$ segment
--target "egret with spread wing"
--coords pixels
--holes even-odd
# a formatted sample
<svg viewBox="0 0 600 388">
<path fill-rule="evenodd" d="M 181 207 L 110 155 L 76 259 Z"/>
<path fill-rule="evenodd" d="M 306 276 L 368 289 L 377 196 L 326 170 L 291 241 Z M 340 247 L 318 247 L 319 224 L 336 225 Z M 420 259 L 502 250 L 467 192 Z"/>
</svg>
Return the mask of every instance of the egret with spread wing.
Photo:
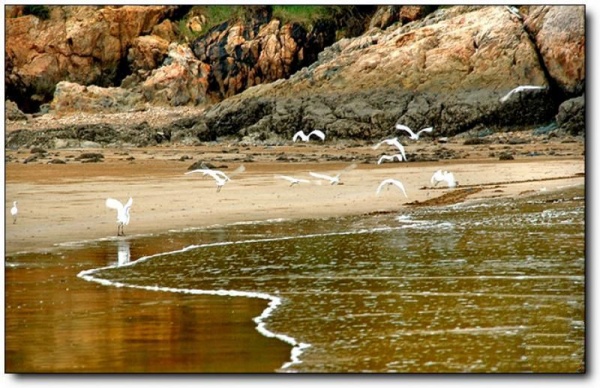
<svg viewBox="0 0 600 388">
<path fill-rule="evenodd" d="M 336 185 L 340 183 L 340 177 L 342 173 L 349 171 L 357 167 L 357 165 L 354 163 L 345 168 L 337 174 L 333 176 L 328 175 L 319 173 L 311 172 L 309 172 L 310 175 L 316 178 L 325 180 L 329 181 L 331 185 Z"/>
<path fill-rule="evenodd" d="M 454 188 L 458 185 L 458 181 L 456 181 L 454 176 L 453 173 L 447 171 L 437 170 L 432 176 L 430 181 L 433 186 L 437 186 L 437 184 L 443 181 L 447 181 L 448 187 Z"/>
<path fill-rule="evenodd" d="M 421 133 L 425 132 L 430 133 L 433 131 L 433 127 L 430 127 L 419 130 L 417 133 L 413 132 L 412 129 L 407 126 L 399 124 L 396 124 L 396 129 L 399 130 L 403 130 L 407 132 L 412 140 L 418 140 L 421 134 Z"/>
<path fill-rule="evenodd" d="M 378 165 L 380 164 L 384 161 L 392 161 L 393 163 L 394 159 L 396 159 L 401 162 L 403 159 L 402 154 L 397 154 L 393 155 L 382 155 L 379 159 L 377 163 Z"/>
<path fill-rule="evenodd" d="M 221 188 L 229 181 L 230 181 L 232 177 L 246 170 L 244 165 L 241 165 L 228 176 L 223 172 L 219 170 L 205 169 L 199 169 L 190 171 L 185 173 L 185 175 L 196 173 L 202 173 L 204 177 L 207 175 L 212 177 L 215 181 L 217 186 L 217 192 L 220 192 Z"/>
<path fill-rule="evenodd" d="M 290 182 L 291 182 L 290 187 L 300 183 L 310 183 L 310 181 L 305 179 L 302 179 L 284 175 L 276 175 L 276 178 L 278 178 L 286 180 Z"/>
<path fill-rule="evenodd" d="M 124 226 L 129 224 L 130 218 L 130 210 L 132 205 L 133 199 L 130 197 L 126 204 L 124 205 L 119 201 L 115 199 L 111 198 L 106 198 L 106 207 L 117 210 L 117 224 L 118 222 L 117 236 L 124 236 L 124 232 L 123 230 Z"/>
<path fill-rule="evenodd" d="M 383 140 L 374 146 L 373 149 L 378 149 L 381 145 L 385 144 L 396 147 L 400 152 L 401 153 L 404 160 L 406 160 L 406 157 L 404 148 L 402 144 L 400 144 L 397 137 L 393 138 Z"/>
<path fill-rule="evenodd" d="M 405 189 L 403 185 L 400 181 L 395 179 L 390 178 L 382 181 L 378 187 L 375 195 L 379 195 L 382 189 L 387 186 L 389 190 L 389 185 L 393 185 L 399 188 L 404 194 L 407 199 L 408 197 L 405 190 Z"/>
<path fill-rule="evenodd" d="M 296 132 L 293 137 L 292 139 L 295 143 L 298 138 L 305 142 L 308 142 L 311 136 L 314 135 L 318 137 L 319 137 L 323 142 L 325 138 L 325 134 L 322 131 L 318 130 L 314 130 L 307 135 L 301 130 L 297 132 Z"/>
</svg>

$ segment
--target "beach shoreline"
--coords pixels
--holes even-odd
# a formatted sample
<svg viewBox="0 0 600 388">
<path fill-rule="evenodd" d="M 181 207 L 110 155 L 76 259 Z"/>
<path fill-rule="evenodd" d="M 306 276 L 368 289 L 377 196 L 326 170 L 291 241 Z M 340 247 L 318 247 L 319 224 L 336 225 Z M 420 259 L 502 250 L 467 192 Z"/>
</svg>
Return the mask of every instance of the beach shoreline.
<svg viewBox="0 0 600 388">
<path fill-rule="evenodd" d="M 237 147 L 225 144 L 214 144 L 197 147 L 167 146 L 142 148 L 63 149 L 50 151 L 46 158 L 32 163 L 22 163 L 30 154 L 29 150 L 6 150 L 5 177 L 5 254 L 49 250 L 62 244 L 116 237 L 117 227 L 115 211 L 105 207 L 105 198 L 112 197 L 124 202 L 132 196 L 131 223 L 124 228 L 127 236 L 154 234 L 233 223 L 279 219 L 326 218 L 381 212 L 400 211 L 414 204 L 444 205 L 435 198 L 445 198 L 444 194 L 472 188 L 479 188 L 445 202 L 452 202 L 527 195 L 585 183 L 585 142 L 556 143 L 562 148 L 558 156 L 525 157 L 502 161 L 489 155 L 491 146 L 469 147 L 468 158 L 444 160 L 377 164 L 366 160 L 376 160 L 382 152 L 369 146 L 337 147 L 315 143 L 265 147 L 259 146 Z M 246 170 L 233 178 L 217 193 L 214 179 L 197 174 L 186 174 L 192 164 L 201 160 L 229 174 L 243 164 Z M 445 187 L 445 182 L 433 187 L 429 180 L 436 169 L 452 171 L 460 185 L 453 189 Z M 340 185 L 332 185 L 309 176 L 310 171 L 334 175 L 353 164 L 355 168 L 342 172 Z M 378 184 L 386 178 L 400 179 L 405 186 L 408 198 L 393 186 L 376 196 Z M 76 157 L 84 153 L 102 153 L 102 161 L 95 163 L 76 162 Z M 277 175 L 288 175 L 312 181 L 292 186 Z M 407 146 L 407 153 L 420 151 L 437 145 L 430 142 Z M 517 146 L 521 155 L 536 151 L 538 144 Z M 9 211 L 13 201 L 18 201 L 19 214 L 15 224 Z M 468 147 L 461 144 L 444 144 L 445 148 L 463 151 Z M 66 158 L 70 162 L 63 164 L 47 163 L 54 158 Z"/>
</svg>

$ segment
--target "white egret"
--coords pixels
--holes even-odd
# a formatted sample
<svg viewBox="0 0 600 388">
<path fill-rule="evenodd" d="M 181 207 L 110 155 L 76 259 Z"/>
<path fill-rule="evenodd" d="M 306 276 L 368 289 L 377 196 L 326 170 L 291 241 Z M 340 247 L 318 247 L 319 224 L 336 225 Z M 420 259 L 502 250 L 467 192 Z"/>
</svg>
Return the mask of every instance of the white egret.
<svg viewBox="0 0 600 388">
<path fill-rule="evenodd" d="M 390 178 L 382 181 L 378 187 L 375 195 L 379 195 L 383 187 L 387 186 L 389 190 L 389 185 L 393 185 L 399 188 L 404 194 L 407 199 L 408 197 L 404 187 L 402 183 L 399 181 L 395 179 Z"/>
<path fill-rule="evenodd" d="M 294 134 L 292 141 L 293 140 L 294 142 L 299 138 L 305 142 L 308 142 L 311 136 L 314 135 L 318 137 L 319 137 L 323 142 L 325 138 L 325 134 L 322 131 L 318 130 L 314 130 L 307 135 L 301 130 Z"/>
<path fill-rule="evenodd" d="M 401 162 L 403 160 L 402 155 L 403 154 L 396 154 L 392 155 L 382 155 L 379 159 L 377 163 L 378 165 L 382 163 L 384 160 L 388 161 L 392 161 L 393 163 L 394 159 L 397 159 Z"/>
<path fill-rule="evenodd" d="M 453 173 L 446 171 L 438 170 L 432 175 L 431 180 L 431 184 L 436 187 L 439 182 L 446 181 L 449 187 L 453 188 L 457 186 L 459 182 L 455 180 Z"/>
<path fill-rule="evenodd" d="M 404 148 L 402 144 L 400 144 L 397 137 L 393 138 L 383 140 L 374 146 L 373 149 L 378 149 L 382 144 L 386 144 L 391 146 L 395 146 L 399 150 L 402 155 L 403 159 L 406 160 L 406 157 Z"/>
<path fill-rule="evenodd" d="M 10 211 L 13 218 L 13 224 L 16 223 L 17 219 L 18 210 L 17 206 L 18 202 L 16 201 L 14 201 L 12 206 L 11 211 Z"/>
<path fill-rule="evenodd" d="M 232 177 L 237 174 L 245 171 L 245 166 L 241 165 L 228 176 L 223 172 L 219 170 L 206 169 L 199 169 L 190 171 L 185 173 L 184 175 L 195 173 L 201 173 L 205 176 L 208 175 L 215 179 L 217 187 L 217 192 L 220 192 L 221 188 L 229 181 L 231 180 L 230 176 Z"/>
<path fill-rule="evenodd" d="M 331 176 L 324 174 L 312 172 L 309 172 L 310 175 L 314 177 L 320 179 L 327 180 L 329 181 L 331 185 L 336 185 L 340 183 L 340 178 L 341 174 L 355 168 L 357 165 L 353 163 L 341 171 L 336 175 L 335 176 Z"/>
<path fill-rule="evenodd" d="M 290 187 L 296 184 L 303 183 L 310 183 L 310 181 L 305 179 L 302 179 L 284 175 L 276 175 L 276 178 L 278 178 L 286 180 L 290 182 L 291 182 Z"/>
<path fill-rule="evenodd" d="M 133 199 L 130 197 L 126 204 L 124 205 L 119 201 L 115 199 L 111 198 L 106 198 L 106 207 L 117 210 L 117 224 L 118 222 L 117 236 L 124 236 L 124 230 L 123 232 L 124 225 L 128 225 L 130 218 L 130 210 L 132 205 Z"/>
<path fill-rule="evenodd" d="M 412 140 L 418 140 L 420 136 L 420 134 L 424 132 L 428 132 L 429 133 L 433 131 L 433 127 L 430 127 L 419 130 L 417 133 L 413 132 L 412 129 L 407 126 L 399 124 L 396 124 L 396 129 L 399 130 L 403 130 L 407 132 Z"/>
<path fill-rule="evenodd" d="M 506 102 L 513 94 L 518 93 L 525 91 L 532 90 L 539 90 L 546 89 L 546 87 L 542 86 L 524 85 L 523 86 L 519 86 L 515 88 L 508 93 L 500 99 L 500 102 Z"/>
</svg>

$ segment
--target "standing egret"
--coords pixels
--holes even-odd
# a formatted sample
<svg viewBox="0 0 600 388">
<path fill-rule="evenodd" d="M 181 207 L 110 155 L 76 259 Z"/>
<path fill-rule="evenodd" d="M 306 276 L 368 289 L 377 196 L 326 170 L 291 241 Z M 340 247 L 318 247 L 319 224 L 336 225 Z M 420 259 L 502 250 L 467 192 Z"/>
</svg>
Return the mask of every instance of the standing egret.
<svg viewBox="0 0 600 388">
<path fill-rule="evenodd" d="M 401 162 L 403 160 L 402 155 L 403 154 L 397 154 L 393 155 L 382 155 L 379 159 L 377 163 L 378 165 L 382 163 L 385 160 L 394 162 L 392 161 L 395 159 L 399 159 L 397 160 Z"/>
<path fill-rule="evenodd" d="M 519 86 L 515 88 L 508 93 L 500 99 L 500 102 L 506 102 L 513 94 L 518 93 L 525 91 L 532 90 L 539 90 L 546 89 L 546 87 L 540 86 L 526 85 L 522 85 L 524 86 Z"/>
<path fill-rule="evenodd" d="M 377 195 L 379 195 L 383 187 L 386 186 L 389 188 L 390 185 L 394 185 L 400 189 L 404 194 L 407 199 L 408 197 L 404 187 L 402 183 L 399 181 L 395 179 L 389 178 L 391 179 L 386 179 L 381 182 L 377 189 L 376 194 Z"/>
<path fill-rule="evenodd" d="M 383 140 L 374 146 L 373 149 L 378 149 L 382 144 L 386 144 L 391 146 L 395 146 L 399 150 L 402 155 L 403 159 L 406 160 L 406 157 L 404 148 L 402 144 L 400 144 L 397 137 L 393 138 Z"/>
<path fill-rule="evenodd" d="M 335 176 L 331 176 L 324 174 L 312 172 L 309 172 L 310 175 L 314 177 L 320 179 L 327 180 L 329 181 L 331 185 L 336 185 L 340 183 L 340 178 L 341 174 L 355 168 L 357 165 L 353 163 L 341 171 L 336 175 Z"/>
<path fill-rule="evenodd" d="M 307 135 L 301 130 L 294 134 L 292 141 L 293 140 L 295 143 L 298 138 L 305 142 L 308 142 L 311 136 L 314 135 L 318 137 L 319 137 L 323 142 L 325 138 L 325 134 L 322 131 L 318 130 L 314 130 Z"/>
<path fill-rule="evenodd" d="M 417 133 L 413 132 L 412 129 L 407 126 L 399 124 L 396 124 L 396 129 L 399 130 L 403 130 L 407 132 L 412 140 L 418 140 L 421 133 L 425 132 L 429 133 L 433 131 L 433 127 L 430 127 L 419 130 Z"/>
<path fill-rule="evenodd" d="M 437 186 L 438 182 L 446 181 L 449 187 L 453 188 L 457 186 L 458 182 L 458 181 L 455 180 L 453 173 L 447 171 L 437 170 L 432 176 L 430 181 L 433 186 Z"/>
<path fill-rule="evenodd" d="M 10 211 L 13 218 L 13 225 L 15 222 L 16 224 L 18 211 L 17 204 L 19 202 L 15 201 L 14 201 L 12 206 L 11 211 Z"/>
<path fill-rule="evenodd" d="M 120 201 L 112 198 L 106 198 L 106 207 L 117 210 L 117 221 L 118 225 L 117 236 L 124 236 L 124 230 L 123 232 L 124 225 L 128 225 L 130 218 L 130 211 L 133 200 L 131 196 L 124 206 Z"/>
<path fill-rule="evenodd" d="M 291 182 L 290 187 L 300 183 L 310 183 L 310 181 L 305 179 L 302 179 L 284 175 L 276 175 L 276 178 L 278 178 L 286 180 L 290 182 Z"/>
<path fill-rule="evenodd" d="M 217 187 L 217 192 L 220 192 L 221 188 L 225 185 L 225 183 L 231 180 L 230 176 L 232 177 L 246 170 L 244 165 L 241 165 L 228 176 L 223 172 L 219 170 L 206 169 L 199 169 L 190 171 L 185 173 L 184 175 L 195 173 L 201 173 L 205 176 L 208 175 L 215 179 Z"/>
</svg>

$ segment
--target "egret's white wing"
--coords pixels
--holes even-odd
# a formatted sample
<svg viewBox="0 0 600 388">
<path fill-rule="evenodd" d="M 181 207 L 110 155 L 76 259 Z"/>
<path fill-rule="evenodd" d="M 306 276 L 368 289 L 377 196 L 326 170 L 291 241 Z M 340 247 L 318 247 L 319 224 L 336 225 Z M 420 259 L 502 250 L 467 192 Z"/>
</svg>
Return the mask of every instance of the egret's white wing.
<svg viewBox="0 0 600 388">
<path fill-rule="evenodd" d="M 376 191 L 376 195 L 379 195 L 383 187 L 389 184 L 389 179 L 386 179 L 380 183 Z"/>
<path fill-rule="evenodd" d="M 122 203 L 119 201 L 115 199 L 111 198 L 107 198 L 106 201 L 106 207 L 113 209 L 114 209 L 120 212 L 122 211 L 124 207 Z"/>
<path fill-rule="evenodd" d="M 401 189 L 404 194 L 407 199 L 408 197 L 406 193 L 405 189 L 403 185 L 400 181 L 392 179 L 390 183 L 396 186 L 400 189 Z"/>
<path fill-rule="evenodd" d="M 313 131 L 309 133 L 308 137 L 310 138 L 310 136 L 314 134 L 315 135 L 319 137 L 320 139 L 324 141 L 325 137 L 325 135 L 322 131 L 318 130 L 313 130 Z"/>
<path fill-rule="evenodd" d="M 445 172 L 444 177 L 444 179 L 447 183 L 449 188 L 450 187 L 456 187 L 456 181 L 454 176 L 453 173 L 449 172 Z"/>
<path fill-rule="evenodd" d="M 206 169 L 196 169 L 198 170 L 194 170 L 184 173 L 184 175 L 186 175 L 194 173 L 203 173 L 201 174 L 206 175 L 210 172 L 214 170 Z"/>
<path fill-rule="evenodd" d="M 418 136 L 422 133 L 424 132 L 428 132 L 429 133 L 433 131 L 433 127 L 430 127 L 422 129 L 421 130 L 417 132 L 417 136 Z"/>
<path fill-rule="evenodd" d="M 391 141 L 387 144 L 391 145 L 396 146 L 402 155 L 405 161 L 406 160 L 405 151 L 405 150 L 402 144 L 395 138 L 396 139 L 389 140 Z"/>
<path fill-rule="evenodd" d="M 124 208 L 130 208 L 132 205 L 133 200 L 131 196 L 125 205 Z"/>
<path fill-rule="evenodd" d="M 284 179 L 292 183 L 300 183 L 298 182 L 306 183 L 310 183 L 310 181 L 305 179 L 302 179 L 284 175 L 276 175 L 277 178 Z"/>
<path fill-rule="evenodd" d="M 377 163 L 378 165 L 382 163 L 383 160 L 393 160 L 394 156 L 382 155 L 379 159 Z"/>
<path fill-rule="evenodd" d="M 323 174 L 313 172 L 309 172 L 310 175 L 316 178 L 332 181 L 335 179 L 334 177 Z"/>
<path fill-rule="evenodd" d="M 407 132 L 408 132 L 411 137 L 415 136 L 415 134 L 412 130 L 412 129 L 404 125 L 400 124 L 396 124 L 396 129 L 399 130 L 403 130 Z"/>
<path fill-rule="evenodd" d="M 295 142 L 298 138 L 299 137 L 303 140 L 305 141 L 309 139 L 308 138 L 304 133 L 302 130 L 301 130 L 294 134 L 294 135 L 292 139 Z"/>
<path fill-rule="evenodd" d="M 443 180 L 444 180 L 444 175 L 442 172 L 442 170 L 438 170 L 432 175 L 431 180 L 431 184 L 433 185 L 437 185 L 437 183 Z"/>
<path fill-rule="evenodd" d="M 289 176 L 281 175 L 275 175 L 276 178 L 283 179 L 291 182 L 295 182 L 297 180 L 294 178 Z"/>
</svg>

